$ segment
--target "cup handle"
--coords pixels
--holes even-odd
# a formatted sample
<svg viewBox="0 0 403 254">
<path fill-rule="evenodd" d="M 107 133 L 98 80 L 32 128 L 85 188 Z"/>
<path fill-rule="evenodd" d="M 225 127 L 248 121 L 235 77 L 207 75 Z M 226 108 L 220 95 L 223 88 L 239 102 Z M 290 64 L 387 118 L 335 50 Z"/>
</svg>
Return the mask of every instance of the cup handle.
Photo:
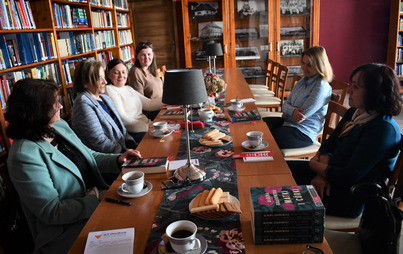
<svg viewBox="0 0 403 254">
<path fill-rule="evenodd" d="M 123 183 L 121 186 L 121 190 L 126 193 L 130 193 L 126 188 L 126 183 Z"/>
<path fill-rule="evenodd" d="M 188 251 L 193 251 L 197 250 L 201 247 L 201 243 L 199 239 L 197 238 L 196 238 L 192 240 L 196 241 L 195 248 L 194 248 Z"/>
</svg>

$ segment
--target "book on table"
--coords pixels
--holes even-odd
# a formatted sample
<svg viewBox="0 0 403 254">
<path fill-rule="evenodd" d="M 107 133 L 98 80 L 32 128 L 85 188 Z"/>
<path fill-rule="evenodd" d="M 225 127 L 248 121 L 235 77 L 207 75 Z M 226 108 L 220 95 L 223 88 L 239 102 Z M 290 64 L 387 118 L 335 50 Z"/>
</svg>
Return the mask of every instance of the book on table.
<svg viewBox="0 0 403 254">
<path fill-rule="evenodd" d="M 318 194 L 312 185 L 296 185 L 294 186 L 285 186 L 253 187 L 250 188 L 251 200 L 251 224 L 255 244 L 299 243 L 323 242 L 324 222 L 325 208 Z"/>
<path fill-rule="evenodd" d="M 125 162 L 122 166 L 122 172 L 123 174 L 130 171 L 142 171 L 145 173 L 163 173 L 167 171 L 168 165 L 168 157 L 150 157 L 146 158 L 133 158 L 128 161 Z"/>
<path fill-rule="evenodd" d="M 261 118 L 261 116 L 257 110 L 250 110 L 250 111 L 232 112 L 228 112 L 228 117 L 231 122 L 235 122 L 250 121 L 260 120 Z"/>
<path fill-rule="evenodd" d="M 184 119 L 184 111 L 182 110 L 168 110 L 163 112 L 159 115 L 160 120 L 161 119 Z"/>
</svg>

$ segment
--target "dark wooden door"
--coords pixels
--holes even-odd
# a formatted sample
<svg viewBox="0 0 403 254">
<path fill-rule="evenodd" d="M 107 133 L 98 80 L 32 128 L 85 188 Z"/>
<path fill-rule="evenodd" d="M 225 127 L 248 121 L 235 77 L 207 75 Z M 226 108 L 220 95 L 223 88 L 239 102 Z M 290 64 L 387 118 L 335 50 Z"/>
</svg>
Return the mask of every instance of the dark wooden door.
<svg viewBox="0 0 403 254">
<path fill-rule="evenodd" d="M 136 43 L 142 41 L 149 41 L 153 43 L 153 47 L 158 67 L 166 65 L 167 69 L 179 68 L 179 57 L 176 26 L 176 12 L 173 0 L 128 0 L 133 13 L 133 20 L 135 35 L 135 39 Z"/>
</svg>

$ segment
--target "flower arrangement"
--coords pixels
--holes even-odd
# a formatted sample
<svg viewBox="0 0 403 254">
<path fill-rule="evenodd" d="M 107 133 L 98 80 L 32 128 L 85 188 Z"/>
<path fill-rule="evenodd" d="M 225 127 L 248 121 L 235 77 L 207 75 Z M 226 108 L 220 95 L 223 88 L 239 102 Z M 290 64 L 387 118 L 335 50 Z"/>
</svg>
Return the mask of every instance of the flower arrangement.
<svg viewBox="0 0 403 254">
<path fill-rule="evenodd" d="M 227 86 L 226 82 L 217 75 L 213 73 L 207 73 L 204 78 L 206 89 L 208 95 L 213 94 L 220 93 L 225 91 Z"/>
</svg>

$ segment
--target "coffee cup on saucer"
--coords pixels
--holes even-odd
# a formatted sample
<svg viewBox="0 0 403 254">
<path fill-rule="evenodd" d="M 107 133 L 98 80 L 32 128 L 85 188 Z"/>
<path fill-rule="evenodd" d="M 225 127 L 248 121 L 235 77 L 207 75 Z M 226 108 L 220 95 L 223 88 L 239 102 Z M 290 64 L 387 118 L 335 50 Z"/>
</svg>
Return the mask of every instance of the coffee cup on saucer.
<svg viewBox="0 0 403 254">
<path fill-rule="evenodd" d="M 200 239 L 196 238 L 197 228 L 196 224 L 190 221 L 186 220 L 181 220 L 170 223 L 166 229 L 166 234 L 169 239 L 172 249 L 177 253 L 185 253 L 199 249 L 201 246 Z"/>
<path fill-rule="evenodd" d="M 231 106 L 233 109 L 238 110 L 242 109 L 243 105 L 243 103 L 241 99 L 240 101 L 237 97 L 237 99 L 232 99 L 231 102 Z"/>
<path fill-rule="evenodd" d="M 159 134 L 159 135 L 164 133 L 164 130 L 168 129 L 167 128 L 167 122 L 163 121 L 161 121 L 153 123 L 154 131 L 155 129 L 155 134 Z"/>
<path fill-rule="evenodd" d="M 201 120 L 205 122 L 208 122 L 212 121 L 214 114 L 214 113 L 211 109 L 205 108 L 203 108 L 198 111 L 200 117 L 200 121 Z"/>
<path fill-rule="evenodd" d="M 257 147 L 261 145 L 262 143 L 263 132 L 259 131 L 249 131 L 251 132 L 247 132 L 248 144 L 253 147 Z"/>
<path fill-rule="evenodd" d="M 125 183 L 125 188 L 122 188 L 123 191 L 126 191 L 132 194 L 134 194 L 138 193 L 143 189 L 144 185 L 144 172 L 140 171 L 131 171 L 126 173 L 122 176 L 122 178 Z"/>
</svg>

